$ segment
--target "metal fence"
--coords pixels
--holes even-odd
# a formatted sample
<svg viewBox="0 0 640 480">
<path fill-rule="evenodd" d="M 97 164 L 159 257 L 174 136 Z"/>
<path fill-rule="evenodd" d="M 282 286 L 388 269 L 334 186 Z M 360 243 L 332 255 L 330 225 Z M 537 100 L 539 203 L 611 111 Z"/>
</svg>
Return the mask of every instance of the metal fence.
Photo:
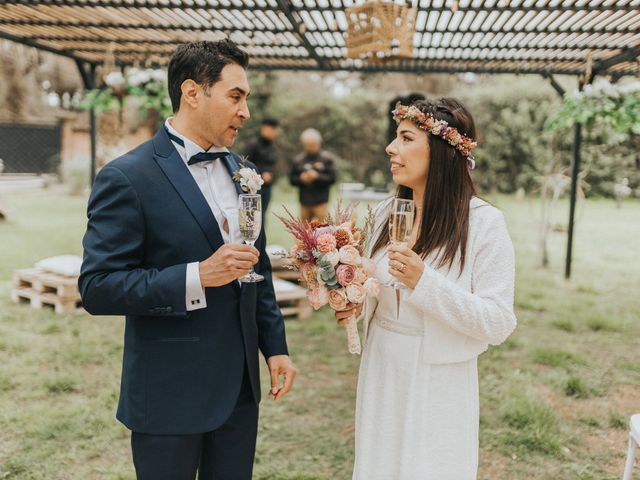
<svg viewBox="0 0 640 480">
<path fill-rule="evenodd" d="M 61 159 L 62 132 L 61 123 L 36 123 L 0 122 L 0 158 L 3 162 L 4 168 L 4 173 L 57 173 Z"/>
</svg>

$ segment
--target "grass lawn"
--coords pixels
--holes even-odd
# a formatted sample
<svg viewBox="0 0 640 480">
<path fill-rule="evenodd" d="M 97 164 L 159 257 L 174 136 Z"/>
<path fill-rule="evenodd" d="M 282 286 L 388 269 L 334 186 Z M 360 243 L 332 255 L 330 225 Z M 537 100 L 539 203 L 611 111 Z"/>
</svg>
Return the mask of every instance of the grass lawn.
<svg viewBox="0 0 640 480">
<path fill-rule="evenodd" d="M 537 203 L 501 195 L 491 200 L 505 212 L 517 252 L 518 268 L 516 307 L 520 326 L 507 343 L 484 354 L 480 359 L 481 391 L 481 461 L 479 478 L 487 480 L 525 479 L 619 479 L 626 449 L 626 428 L 629 415 L 640 410 L 640 270 L 637 257 L 640 234 L 640 202 L 628 202 L 619 210 L 611 200 L 589 200 L 580 214 L 576 232 L 573 281 L 563 281 L 565 234 L 553 233 L 550 243 L 551 268 L 536 267 Z M 85 197 L 69 197 L 63 188 L 2 194 L 0 201 L 10 209 L 10 218 L 0 226 L 0 479 L 134 479 L 127 430 L 114 420 L 121 364 L 123 319 L 118 317 L 58 316 L 49 310 L 35 310 L 9 302 L 12 270 L 31 266 L 38 259 L 64 253 L 81 253 L 81 239 L 85 225 Z M 347 354 L 344 332 L 336 327 L 330 313 L 322 310 L 305 322 L 287 321 L 290 351 L 300 371 L 295 391 L 277 404 L 267 399 L 262 403 L 255 478 L 265 480 L 349 480 L 353 456 L 353 415 L 358 358 Z M 272 217 L 267 224 L 271 242 L 289 246 L 290 240 Z M 281 212 L 281 202 L 295 207 L 295 193 L 288 189 L 275 195 L 272 211 Z M 561 204 L 554 218 L 565 222 L 567 204 Z M 267 377 L 263 375 L 263 392 L 268 390 Z"/>
</svg>

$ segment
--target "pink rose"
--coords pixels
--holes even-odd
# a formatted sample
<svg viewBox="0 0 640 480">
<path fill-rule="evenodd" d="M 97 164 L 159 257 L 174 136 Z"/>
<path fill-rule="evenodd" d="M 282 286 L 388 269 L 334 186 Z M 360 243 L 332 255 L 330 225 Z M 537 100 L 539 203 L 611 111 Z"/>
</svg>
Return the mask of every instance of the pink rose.
<svg viewBox="0 0 640 480">
<path fill-rule="evenodd" d="M 343 264 L 337 267 L 336 271 L 336 275 L 338 282 L 343 286 L 347 286 L 353 282 L 356 274 L 354 266 Z"/>
<path fill-rule="evenodd" d="M 363 303 L 365 298 L 366 294 L 365 288 L 361 285 L 356 283 L 351 283 L 353 284 L 348 285 L 345 290 L 348 301 L 352 303 L 357 304 Z"/>
<path fill-rule="evenodd" d="M 355 278 L 354 277 L 354 282 L 359 284 L 363 284 L 366 280 L 368 276 L 362 267 L 356 269 Z"/>
<path fill-rule="evenodd" d="M 319 251 L 323 253 L 327 253 L 335 250 L 336 246 L 336 240 L 334 235 L 329 233 L 321 234 L 317 239 L 317 246 Z"/>
<path fill-rule="evenodd" d="M 318 285 L 311 289 L 306 292 L 307 297 L 312 307 L 317 310 L 328 303 L 328 292 L 327 288 L 322 285 Z"/>
<path fill-rule="evenodd" d="M 343 288 L 338 288 L 340 289 L 335 289 L 329 290 L 328 295 L 328 302 L 330 307 L 335 310 L 338 311 L 344 310 L 346 307 L 348 302 L 347 299 L 346 294 Z"/>
<path fill-rule="evenodd" d="M 380 284 L 378 278 L 372 277 L 366 280 L 363 286 L 366 292 L 366 294 L 372 297 L 377 297 L 380 292 Z"/>
<path fill-rule="evenodd" d="M 340 258 L 340 262 L 344 264 L 356 266 L 361 264 L 361 260 L 360 254 L 356 248 L 350 245 L 346 245 L 339 249 Z"/>
</svg>

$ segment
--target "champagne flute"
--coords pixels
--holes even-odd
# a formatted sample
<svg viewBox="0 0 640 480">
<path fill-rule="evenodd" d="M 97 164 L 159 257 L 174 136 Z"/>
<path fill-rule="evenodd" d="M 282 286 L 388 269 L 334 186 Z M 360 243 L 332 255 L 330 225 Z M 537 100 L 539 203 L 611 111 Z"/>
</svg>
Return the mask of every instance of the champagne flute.
<svg viewBox="0 0 640 480">
<path fill-rule="evenodd" d="M 238 212 L 239 218 L 239 227 L 241 235 L 246 244 L 253 246 L 260 233 L 262 224 L 262 217 L 261 198 L 260 194 L 239 194 L 239 208 Z M 252 265 L 250 272 L 246 275 L 240 278 L 239 281 L 245 283 L 253 283 L 263 281 L 265 277 L 255 272 Z"/>
<path fill-rule="evenodd" d="M 394 198 L 389 219 L 389 236 L 391 245 L 407 245 L 411 237 L 414 222 L 415 202 L 409 199 Z M 388 286 L 393 286 L 397 291 L 408 288 L 396 280 L 392 280 Z"/>
</svg>

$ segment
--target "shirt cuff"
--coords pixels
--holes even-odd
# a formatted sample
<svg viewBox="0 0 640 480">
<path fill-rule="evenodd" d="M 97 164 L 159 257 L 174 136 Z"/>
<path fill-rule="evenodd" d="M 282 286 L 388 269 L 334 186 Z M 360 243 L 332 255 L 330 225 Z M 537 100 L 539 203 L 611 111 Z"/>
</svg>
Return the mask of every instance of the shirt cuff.
<svg viewBox="0 0 640 480">
<path fill-rule="evenodd" d="M 204 308 L 207 306 L 206 300 L 205 291 L 201 284 L 199 274 L 199 262 L 192 262 L 187 265 L 186 272 L 186 277 L 185 302 L 187 311 L 191 311 Z"/>
</svg>

